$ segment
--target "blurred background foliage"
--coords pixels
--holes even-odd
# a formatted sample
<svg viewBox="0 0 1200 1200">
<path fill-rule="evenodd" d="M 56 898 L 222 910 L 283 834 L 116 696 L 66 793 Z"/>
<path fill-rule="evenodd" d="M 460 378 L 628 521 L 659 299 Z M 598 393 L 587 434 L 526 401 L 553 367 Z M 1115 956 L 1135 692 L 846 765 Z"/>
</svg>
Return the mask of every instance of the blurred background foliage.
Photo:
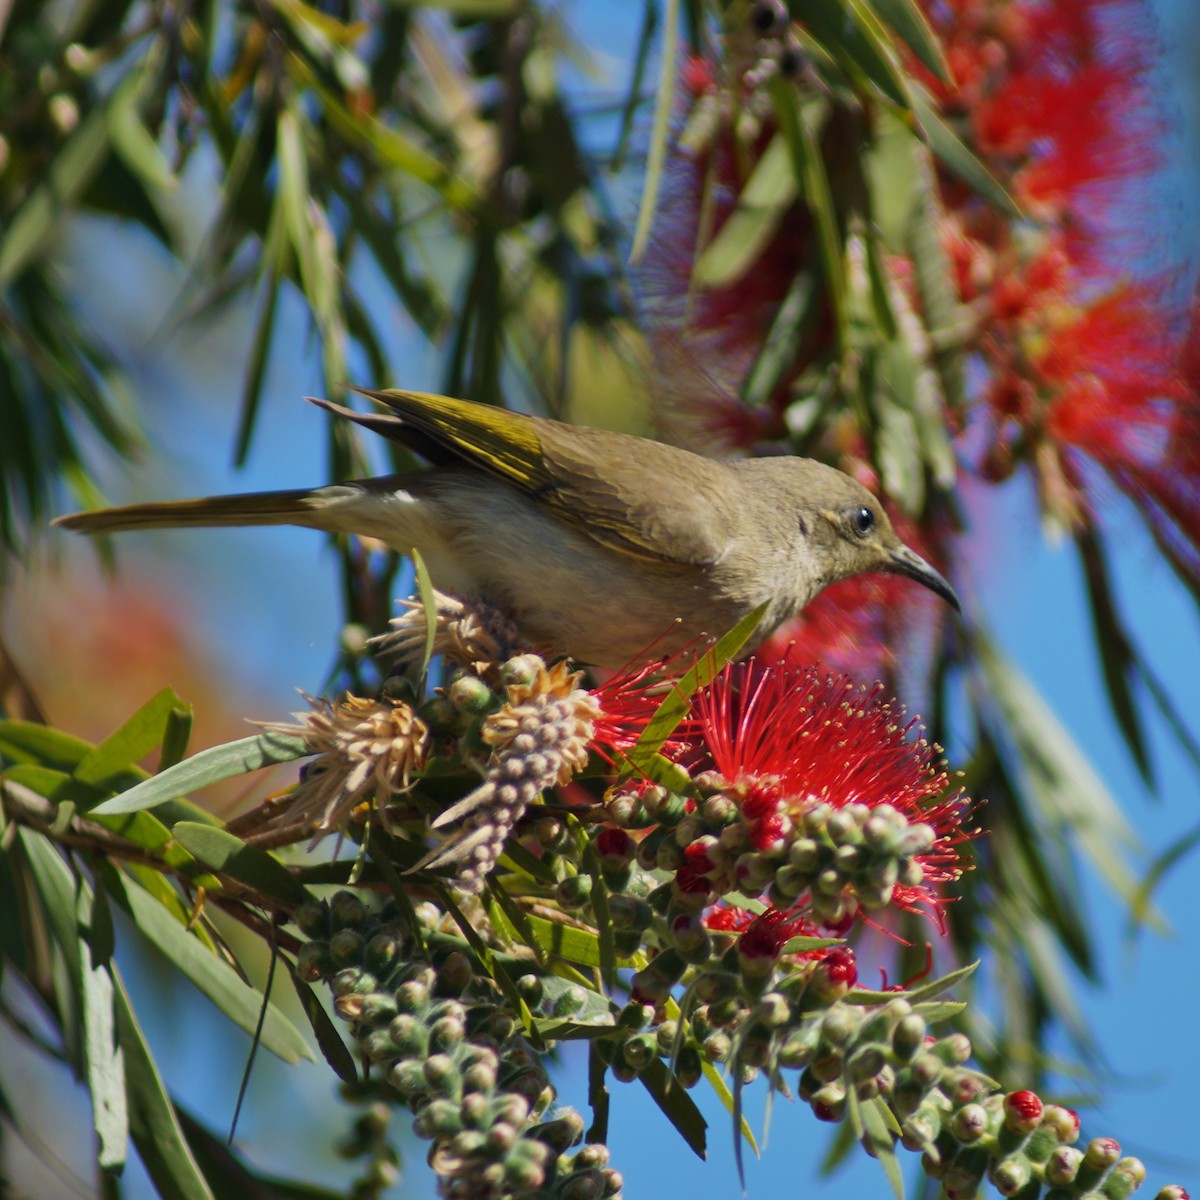
<svg viewBox="0 0 1200 1200">
<path fill-rule="evenodd" d="M 345 382 L 419 387 L 662 437 L 715 452 L 800 453 L 827 459 L 884 496 L 904 537 L 944 569 L 968 602 L 961 625 L 905 583 L 874 577 L 831 588 L 768 652 L 886 682 L 952 751 L 987 831 L 951 916 L 950 961 L 984 958 L 984 1002 L 963 1017 L 985 1069 L 1009 1086 L 1043 1086 L 1051 1031 L 1066 1030 L 1082 1067 L 1103 1063 L 1067 980 L 1094 977 L 1096 947 L 1078 896 L 1077 865 L 1088 859 L 1140 921 L 1158 922 L 1142 885 L 1150 866 L 1120 808 L 1052 712 L 990 637 L 975 598 L 991 489 L 1016 476 L 1033 487 L 1046 533 L 1073 546 L 1085 577 L 1104 688 L 1129 753 L 1147 781 L 1156 773 L 1145 730 L 1149 707 L 1163 713 L 1185 752 L 1200 764 L 1193 722 L 1151 672 L 1111 586 L 1112 500 L 1121 496 L 1192 596 L 1200 598 L 1200 361 L 1192 327 L 1192 264 L 1157 260 L 1122 199 L 1153 171 L 1166 112 L 1151 83 L 1156 41 L 1150 9 L 1137 1 L 811 0 L 795 3 L 646 2 L 635 44 L 617 65 L 592 56 L 588 14 L 514 0 L 430 4 L 227 0 L 2 0 L 0 18 L 0 511 L 9 584 L 53 513 L 102 502 L 103 465 L 150 457 L 135 346 L 104 338 L 80 303 L 65 240 L 83 222 L 95 241 L 136 226 L 176 267 L 154 332 L 213 329 L 228 313 L 252 323 L 230 443 L 239 464 L 255 445 L 270 363 L 299 354 L 288 306 L 300 306 L 322 394 L 342 398 Z M 356 543 L 338 548 L 344 628 L 381 628 L 400 585 L 396 560 Z M 372 455 L 343 424 L 328 426 L 328 478 L 373 473 Z M 98 739 L 135 704 L 55 705 L 57 724 Z M 5 715 L 39 720 L 38 697 L 21 681 L 18 646 L 3 673 Z M 363 684 L 361 642 L 342 636 L 327 687 Z M 910 926 L 895 968 L 902 979 L 923 967 L 925 930 Z M 111 257 L 106 283 L 117 306 L 144 283 Z M 437 375 L 414 381 L 408 367 L 415 330 Z M 178 680 L 156 650 L 142 694 Z M 146 651 L 154 630 L 139 617 L 128 652 Z M 37 988 L 66 1027 L 53 987 Z M 138 585 L 113 608 L 128 618 Z"/>
</svg>

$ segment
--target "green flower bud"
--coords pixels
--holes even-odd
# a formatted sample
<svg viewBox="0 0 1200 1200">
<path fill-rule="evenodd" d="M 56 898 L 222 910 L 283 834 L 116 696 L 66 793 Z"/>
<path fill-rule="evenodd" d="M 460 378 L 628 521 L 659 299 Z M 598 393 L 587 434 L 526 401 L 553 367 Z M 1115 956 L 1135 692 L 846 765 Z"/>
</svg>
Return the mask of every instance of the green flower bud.
<svg viewBox="0 0 1200 1200">
<path fill-rule="evenodd" d="M 1015 1154 L 1001 1160 L 989 1172 L 989 1178 L 998 1191 L 1004 1196 L 1014 1196 L 1029 1184 L 1032 1172 L 1028 1162 L 1023 1155 Z"/>
<path fill-rule="evenodd" d="M 415 1094 L 422 1093 L 428 1089 L 423 1069 L 423 1062 L 417 1058 L 406 1058 L 393 1063 L 386 1074 L 390 1084 L 406 1099 Z"/>
<path fill-rule="evenodd" d="M 519 977 L 516 981 L 516 988 L 520 996 L 530 1008 L 536 1008 L 542 1003 L 544 992 L 544 986 L 541 978 L 533 973 L 528 973 Z"/>
<path fill-rule="evenodd" d="M 657 1043 L 653 1034 L 643 1032 L 628 1038 L 621 1047 L 621 1053 L 625 1063 L 639 1073 L 647 1067 L 651 1061 L 657 1057 Z"/>
<path fill-rule="evenodd" d="M 951 1119 L 950 1130 L 957 1141 L 969 1144 L 977 1141 L 988 1131 L 989 1121 L 987 1112 L 982 1105 L 971 1103 L 955 1111 Z"/>
<path fill-rule="evenodd" d="M 857 1083 L 863 1083 L 877 1075 L 885 1063 L 884 1048 L 876 1044 L 868 1043 L 857 1047 L 847 1060 L 846 1071 L 850 1081 Z"/>
<path fill-rule="evenodd" d="M 475 675 L 460 675 L 448 686 L 447 697 L 456 710 L 475 716 L 484 715 L 496 705 L 497 698 L 488 686 Z"/>
<path fill-rule="evenodd" d="M 301 946 L 296 956 L 296 970 L 300 978 L 308 982 L 314 982 L 331 974 L 334 969 L 333 960 L 326 943 L 310 942 Z"/>
<path fill-rule="evenodd" d="M 858 1010 L 847 1004 L 834 1004 L 823 1016 L 820 1023 L 820 1035 L 823 1041 L 833 1046 L 843 1045 L 858 1033 L 861 1023 L 861 1017 Z"/>
<path fill-rule="evenodd" d="M 892 1045 L 894 1053 L 902 1061 L 908 1061 L 924 1046 L 927 1026 L 923 1017 L 917 1013 L 910 1013 L 898 1021 L 892 1035 Z"/>
<path fill-rule="evenodd" d="M 558 886 L 554 891 L 554 898 L 567 910 L 573 910 L 584 907 L 592 897 L 592 875 L 569 875 L 558 881 Z"/>
<path fill-rule="evenodd" d="M 363 937 L 356 929 L 346 928 L 334 934 L 329 943 L 329 951 L 334 963 L 340 966 L 348 966 L 362 963 L 365 945 Z"/>
<path fill-rule="evenodd" d="M 782 1067 L 797 1068 L 806 1066 L 811 1060 L 815 1051 L 817 1040 L 816 1030 L 806 1025 L 790 1032 L 779 1050 L 779 1062 Z"/>
<path fill-rule="evenodd" d="M 605 1178 L 599 1170 L 582 1170 L 573 1174 L 561 1185 L 557 1194 L 558 1200 L 601 1200 L 605 1195 Z"/>
<path fill-rule="evenodd" d="M 693 1045 L 686 1044 L 681 1048 L 675 1064 L 675 1075 L 686 1090 L 696 1086 L 702 1076 L 702 1065 L 699 1053 Z"/>
<path fill-rule="evenodd" d="M 298 927 L 308 938 L 322 938 L 327 937 L 330 931 L 330 915 L 328 905 L 323 902 L 308 900 L 296 910 L 293 920 Z"/>
<path fill-rule="evenodd" d="M 424 1076 L 431 1089 L 446 1095 L 451 1095 L 457 1092 L 460 1087 L 460 1073 L 451 1058 L 445 1054 L 433 1054 L 424 1061 L 423 1068 Z"/>
<path fill-rule="evenodd" d="M 728 1035 L 717 1030 L 702 1041 L 701 1049 L 706 1059 L 714 1063 L 722 1063 L 727 1061 L 732 1049 L 732 1042 Z"/>
<path fill-rule="evenodd" d="M 395 996 L 396 1008 L 403 1013 L 414 1013 L 424 1008 L 429 1001 L 429 987 L 421 981 L 413 979 L 405 982 L 396 989 Z"/>
<path fill-rule="evenodd" d="M 405 1058 L 424 1056 L 428 1046 L 428 1031 L 425 1024 L 409 1013 L 400 1013 L 390 1023 L 387 1030 L 389 1038 L 398 1055 Z"/>
<path fill-rule="evenodd" d="M 847 1100 L 845 1088 L 839 1082 L 830 1082 L 821 1087 L 811 1098 L 809 1102 L 816 1118 L 828 1122 L 839 1122 L 844 1118 Z"/>
<path fill-rule="evenodd" d="M 330 902 L 330 923 L 333 931 L 359 927 L 366 921 L 368 914 L 367 908 L 357 895 L 347 890 L 343 890 L 336 893 Z"/>
<path fill-rule="evenodd" d="M 594 1170 L 600 1170 L 608 1165 L 610 1158 L 610 1152 L 607 1146 L 600 1143 L 592 1143 L 583 1146 L 570 1160 L 570 1171 L 575 1172 Z"/>
</svg>

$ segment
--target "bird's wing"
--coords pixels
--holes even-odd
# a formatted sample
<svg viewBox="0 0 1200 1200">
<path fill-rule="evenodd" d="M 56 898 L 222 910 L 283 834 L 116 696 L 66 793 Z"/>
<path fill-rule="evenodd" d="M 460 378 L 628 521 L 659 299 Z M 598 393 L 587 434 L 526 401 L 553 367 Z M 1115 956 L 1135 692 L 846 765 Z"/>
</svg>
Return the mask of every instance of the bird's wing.
<svg viewBox="0 0 1200 1200">
<path fill-rule="evenodd" d="M 413 449 L 435 463 L 463 462 L 500 478 L 561 519 L 611 549 L 665 566 L 693 567 L 717 561 L 729 539 L 719 516 L 703 500 L 713 494 L 711 477 L 726 469 L 721 464 L 664 444 L 654 443 L 654 465 L 647 469 L 644 439 L 607 431 L 580 428 L 495 407 L 427 393 L 357 389 L 396 415 L 361 414 L 320 400 L 317 404 Z"/>
</svg>

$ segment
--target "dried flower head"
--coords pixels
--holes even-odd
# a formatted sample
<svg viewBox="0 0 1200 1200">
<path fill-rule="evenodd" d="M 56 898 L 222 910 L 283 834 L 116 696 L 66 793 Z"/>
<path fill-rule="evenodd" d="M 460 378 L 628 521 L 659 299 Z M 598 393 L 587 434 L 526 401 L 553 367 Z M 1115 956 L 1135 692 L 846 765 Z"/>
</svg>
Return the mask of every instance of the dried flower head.
<svg viewBox="0 0 1200 1200">
<path fill-rule="evenodd" d="M 467 602 L 434 590 L 433 597 L 435 605 L 432 655 L 443 657 L 484 679 L 494 681 L 502 663 L 527 648 L 512 622 L 497 610 L 479 601 Z M 425 604 L 420 599 L 406 599 L 401 602 L 405 611 L 390 621 L 391 631 L 370 640 L 376 652 L 397 668 L 421 660 L 426 650 L 428 617 Z"/>
<path fill-rule="evenodd" d="M 466 797 L 440 814 L 432 824 L 438 829 L 463 819 L 462 828 L 435 848 L 413 869 L 430 868 L 453 862 L 460 864 L 456 886 L 467 892 L 478 892 L 500 854 L 516 821 L 547 787 L 566 784 L 586 763 L 588 746 L 601 710 L 594 697 L 578 685 L 580 676 L 561 662 L 549 667 L 537 655 L 525 654 L 508 660 L 499 672 L 507 697 L 501 708 L 484 720 L 481 735 L 492 751 L 484 771 L 484 782 Z"/>
<path fill-rule="evenodd" d="M 264 728 L 285 734 L 301 736 L 317 757 L 306 765 L 299 786 L 271 814 L 270 826 L 275 830 L 293 829 L 297 838 L 311 835 L 317 837 L 335 830 L 360 803 L 381 803 L 410 790 L 413 775 L 424 768 L 430 745 L 429 730 L 407 703 L 365 698 L 347 694 L 337 701 L 304 695 L 312 710 L 294 714 L 297 724 L 264 724 Z"/>
</svg>

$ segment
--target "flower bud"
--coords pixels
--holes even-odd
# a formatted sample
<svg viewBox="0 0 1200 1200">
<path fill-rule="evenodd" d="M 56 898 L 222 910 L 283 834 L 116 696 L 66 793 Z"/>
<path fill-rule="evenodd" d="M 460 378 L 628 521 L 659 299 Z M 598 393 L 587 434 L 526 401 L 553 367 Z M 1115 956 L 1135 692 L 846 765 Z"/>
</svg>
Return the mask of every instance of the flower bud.
<svg viewBox="0 0 1200 1200">
<path fill-rule="evenodd" d="M 334 895 L 330 902 L 330 922 L 332 929 L 337 930 L 360 927 L 366 920 L 369 911 L 358 896 L 347 890 L 341 890 Z"/>
<path fill-rule="evenodd" d="M 1002 1196 L 1014 1196 L 1027 1186 L 1031 1178 L 1030 1165 L 1023 1155 L 1015 1154 L 1001 1160 L 989 1172 L 989 1178 Z"/>
<path fill-rule="evenodd" d="M 1023 1090 L 1010 1093 L 1004 1098 L 1004 1123 L 1006 1128 L 1014 1133 L 1025 1135 L 1030 1134 L 1042 1122 L 1043 1106 L 1041 1099 L 1033 1091 Z"/>
<path fill-rule="evenodd" d="M 1075 1180 L 1083 1161 L 1083 1152 L 1071 1146 L 1061 1146 L 1050 1154 L 1044 1169 L 1045 1179 L 1050 1185 L 1058 1187 L 1069 1187 Z"/>
<path fill-rule="evenodd" d="M 593 878 L 587 874 L 567 875 L 559 882 L 556 889 L 556 899 L 561 907 L 568 910 L 575 910 L 583 907 L 589 902 L 593 886 Z"/>
<path fill-rule="evenodd" d="M 356 929 L 346 928 L 334 934 L 329 943 L 329 951 L 334 963 L 340 966 L 345 966 L 362 963 L 365 944 L 361 935 Z"/>
</svg>

